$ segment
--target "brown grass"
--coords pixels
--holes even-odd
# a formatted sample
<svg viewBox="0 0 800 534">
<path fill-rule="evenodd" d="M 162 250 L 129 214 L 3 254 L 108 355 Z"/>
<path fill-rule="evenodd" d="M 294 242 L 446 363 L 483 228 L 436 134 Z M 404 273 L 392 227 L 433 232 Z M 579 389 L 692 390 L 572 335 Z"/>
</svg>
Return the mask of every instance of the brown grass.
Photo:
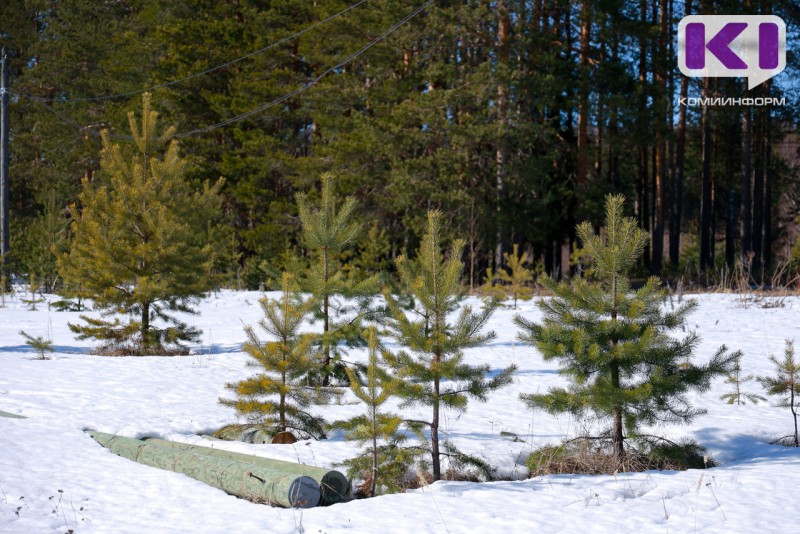
<svg viewBox="0 0 800 534">
<path fill-rule="evenodd" d="M 557 446 L 547 446 L 531 452 L 526 462 L 532 477 L 553 474 L 587 474 L 591 475 L 612 474 L 623 472 L 639 472 L 651 470 L 684 470 L 692 468 L 714 467 L 715 463 L 705 455 L 704 449 L 693 442 L 678 444 L 660 438 L 639 440 L 635 446 L 629 445 L 622 459 L 617 458 L 613 453 L 610 441 L 606 439 L 578 438 L 563 443 Z"/>
</svg>

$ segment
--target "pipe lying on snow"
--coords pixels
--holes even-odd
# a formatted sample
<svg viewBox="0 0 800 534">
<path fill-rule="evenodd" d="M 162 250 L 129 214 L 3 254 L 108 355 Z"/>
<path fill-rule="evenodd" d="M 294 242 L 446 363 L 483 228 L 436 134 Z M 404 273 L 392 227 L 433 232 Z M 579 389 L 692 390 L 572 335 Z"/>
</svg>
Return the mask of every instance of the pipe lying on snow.
<svg viewBox="0 0 800 534">
<path fill-rule="evenodd" d="M 169 441 L 156 438 L 144 438 L 145 443 L 155 443 L 178 450 L 187 451 L 219 458 L 227 458 L 295 475 L 302 475 L 310 477 L 319 483 L 321 490 L 321 497 L 320 504 L 326 505 L 340 502 L 347 499 L 350 494 L 350 482 L 341 472 L 322 468 L 267 458 L 209 447 Z"/>
<path fill-rule="evenodd" d="M 262 464 L 257 465 L 231 458 L 215 457 L 188 450 L 183 450 L 158 443 L 129 438 L 93 431 L 86 431 L 100 444 L 122 457 L 150 466 L 181 473 L 233 495 L 254 501 L 280 505 L 287 507 L 310 508 L 319 504 L 321 493 L 319 483 L 309 476 L 268 468 Z"/>
</svg>

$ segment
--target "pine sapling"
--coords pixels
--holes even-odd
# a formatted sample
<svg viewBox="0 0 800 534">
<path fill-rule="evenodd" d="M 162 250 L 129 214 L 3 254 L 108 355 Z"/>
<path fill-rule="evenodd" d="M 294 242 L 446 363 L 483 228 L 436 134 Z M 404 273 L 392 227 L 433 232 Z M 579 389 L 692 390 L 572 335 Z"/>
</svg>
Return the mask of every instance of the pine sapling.
<svg viewBox="0 0 800 534">
<path fill-rule="evenodd" d="M 275 341 L 261 342 L 252 326 L 245 326 L 245 332 L 248 340 L 243 347 L 244 352 L 252 359 L 247 365 L 258 368 L 260 373 L 237 383 L 228 383 L 226 387 L 235 393 L 236 399 L 219 399 L 222 404 L 235 408 L 238 413 L 262 424 L 269 433 L 288 432 L 297 432 L 303 437 L 324 438 L 324 419 L 308 412 L 308 407 L 315 404 L 327 404 L 337 392 L 331 389 L 324 389 L 308 384 L 306 379 L 310 370 L 318 366 L 313 345 L 314 335 L 298 333 L 300 326 L 311 314 L 316 304 L 312 299 L 303 301 L 298 292 L 291 290 L 291 275 L 284 273 L 282 283 L 282 295 L 277 301 L 264 297 L 259 302 L 265 316 L 257 323 Z"/>
<path fill-rule="evenodd" d="M 52 340 L 46 339 L 42 336 L 33 337 L 21 329 L 18 333 L 25 339 L 26 344 L 36 350 L 39 354 L 39 359 L 43 360 L 48 359 L 45 353 L 54 351 Z"/>
<path fill-rule="evenodd" d="M 392 481 L 403 475 L 414 455 L 398 447 L 405 438 L 405 434 L 401 434 L 399 430 L 402 420 L 398 415 L 381 411 L 382 406 L 397 393 L 400 382 L 388 374 L 381 366 L 382 356 L 388 353 L 380 343 L 376 326 L 371 326 L 362 334 L 367 341 L 369 361 L 366 369 L 365 384 L 361 384 L 353 369 L 348 368 L 351 392 L 366 406 L 366 413 L 345 421 L 337 423 L 333 426 L 344 430 L 346 439 L 356 441 L 368 447 L 363 455 L 347 462 L 354 474 L 361 475 L 357 470 L 368 458 L 370 471 L 366 478 L 364 489 L 365 496 L 370 497 L 375 495 L 376 487 L 382 486 L 394 490 Z M 384 484 L 384 471 L 391 476 L 388 484 Z"/>
<path fill-rule="evenodd" d="M 37 311 L 36 305 L 45 301 L 43 297 L 37 295 L 40 289 L 35 276 L 32 272 L 29 278 L 29 283 L 30 299 L 21 299 L 21 302 L 28 305 L 28 311 Z"/>
<path fill-rule="evenodd" d="M 605 238 L 597 234 L 587 221 L 577 227 L 577 233 L 592 263 L 598 282 L 591 282 L 584 278 L 575 278 L 569 283 L 558 283 L 546 277 L 539 279 L 555 296 L 537 303 L 543 314 L 543 323 L 537 324 L 517 314 L 514 322 L 521 328 L 520 339 L 537 347 L 546 361 L 557 360 L 561 367 L 561 372 L 570 382 L 568 387 L 551 388 L 547 393 L 521 395 L 531 408 L 540 408 L 554 414 L 570 413 L 576 416 L 592 413 L 611 422 L 611 441 L 615 458 L 621 463 L 625 458 L 625 434 L 635 435 L 640 424 L 652 425 L 662 422 L 687 423 L 705 410 L 693 408 L 687 396 L 688 391 L 707 391 L 713 378 L 731 371 L 736 354 L 729 354 L 723 345 L 706 365 L 696 365 L 690 361 L 699 339 L 695 333 L 683 339 L 675 339 L 668 333 L 684 325 L 686 315 L 698 306 L 693 300 L 670 312 L 663 311 L 667 296 L 658 278 L 652 276 L 641 289 L 633 290 L 627 273 L 637 263 L 649 238 L 647 233 L 637 227 L 635 219 L 623 217 L 623 196 L 608 196 L 606 202 Z"/>
<path fill-rule="evenodd" d="M 524 298 L 530 294 L 530 289 L 526 286 L 534 280 L 534 272 L 524 266 L 530 263 L 530 255 L 526 252 L 520 255 L 518 251 L 518 244 L 514 244 L 512 254 L 504 253 L 503 256 L 508 268 L 500 268 L 498 275 L 499 280 L 506 282 L 514 300 L 514 309 L 517 309 L 517 304 L 518 298 Z"/>
<path fill-rule="evenodd" d="M 360 335 L 362 321 L 372 316 L 370 301 L 378 289 L 378 279 L 376 275 L 363 280 L 345 278 L 340 261 L 340 253 L 346 248 L 352 247 L 361 227 L 350 220 L 357 204 L 354 197 L 349 197 L 338 207 L 333 190 L 333 175 L 323 174 L 322 179 L 319 204 L 313 204 L 305 193 L 298 194 L 296 199 L 306 244 L 312 253 L 312 265 L 301 282 L 302 288 L 312 294 L 317 304 L 314 314 L 314 318 L 322 322 L 322 333 L 315 338 L 315 345 L 321 354 L 321 364 L 318 373 L 322 387 L 330 385 L 332 376 L 343 369 L 341 358 L 344 349 L 363 344 Z"/>
<path fill-rule="evenodd" d="M 421 242 L 415 269 L 409 269 L 407 260 L 401 256 L 397 261 L 398 274 L 402 284 L 408 288 L 415 304 L 409 315 L 393 295 L 385 294 L 391 316 L 389 325 L 396 340 L 407 349 L 387 358 L 389 364 L 404 381 L 398 391 L 404 405 L 421 405 L 431 407 L 431 419 L 417 422 L 430 429 L 432 466 L 434 480 L 440 480 L 442 475 L 440 459 L 447 453 L 440 444 L 440 423 L 443 409 L 465 412 L 470 398 L 485 402 L 489 393 L 510 384 L 516 366 L 498 370 L 492 377 L 489 365 L 475 366 L 464 362 L 464 350 L 482 346 L 495 337 L 494 332 L 481 333 L 497 306 L 497 300 L 485 301 L 482 311 L 474 312 L 470 306 L 464 306 L 454 318 L 451 314 L 458 306 L 463 294 L 460 279 L 464 267 L 461 258 L 464 243 L 459 240 L 453 244 L 449 257 L 445 258 L 441 237 L 441 212 L 432 211 L 428 213 L 428 229 Z"/>
<path fill-rule="evenodd" d="M 765 397 L 754 393 L 743 391 L 742 387 L 744 383 L 755 380 L 754 375 L 741 376 L 741 354 L 736 358 L 734 367 L 731 372 L 726 374 L 725 383 L 731 385 L 733 389 L 731 392 L 721 395 L 720 399 L 725 401 L 729 404 L 744 405 L 748 401 L 756 405 L 759 401 L 766 401 Z"/>
<path fill-rule="evenodd" d="M 79 200 L 80 209 L 75 209 L 69 250 L 58 255 L 57 263 L 67 297 L 91 298 L 101 317 L 80 316 L 87 324 L 68 324 L 80 339 L 95 338 L 101 342 L 100 352 L 131 355 L 184 354 L 190 351 L 184 342 L 199 342 L 201 332 L 180 319 L 176 314 L 194 313 L 193 305 L 216 285 L 216 275 L 212 275 L 219 247 L 209 240 L 208 225 L 221 217 L 223 179 L 199 188 L 186 178 L 187 160 L 181 156 L 174 128 L 161 129 L 157 122 L 158 113 L 151 108 L 149 93 L 142 96 L 141 121 L 132 112 L 128 115 L 132 142 L 121 145 L 114 142 L 107 131 L 101 132 L 102 146 L 100 161 L 103 179 L 95 181 L 84 180 Z"/>
<path fill-rule="evenodd" d="M 757 378 L 769 395 L 782 396 L 778 406 L 789 407 L 793 417 L 794 426 L 793 445 L 798 448 L 798 432 L 797 409 L 798 397 L 800 393 L 800 365 L 795 361 L 793 340 L 787 339 L 785 343 L 784 358 L 781 362 L 774 355 L 770 355 L 770 360 L 775 366 L 776 372 L 775 376 L 767 376 Z"/>
</svg>

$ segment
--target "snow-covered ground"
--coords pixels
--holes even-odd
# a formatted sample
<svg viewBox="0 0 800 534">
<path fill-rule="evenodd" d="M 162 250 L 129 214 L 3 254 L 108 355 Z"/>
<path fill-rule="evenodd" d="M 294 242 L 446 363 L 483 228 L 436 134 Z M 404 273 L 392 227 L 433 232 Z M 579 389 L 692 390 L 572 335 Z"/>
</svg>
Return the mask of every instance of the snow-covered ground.
<svg viewBox="0 0 800 534">
<path fill-rule="evenodd" d="M 76 340 L 66 323 L 78 321 L 78 313 L 49 311 L 45 305 L 32 312 L 16 297 L 6 298 L 6 307 L 0 309 L 0 409 L 28 419 L 0 418 L 0 532 L 28 533 L 53 532 L 304 532 L 308 533 L 467 532 L 694 532 L 797 532 L 800 515 L 800 450 L 767 444 L 793 427 L 788 409 L 771 406 L 774 402 L 732 407 L 718 398 L 730 389 L 719 379 L 708 393 L 692 398 L 709 412 L 690 426 L 668 426 L 654 430 L 675 441 L 690 436 L 707 448 L 720 467 L 682 472 L 651 472 L 610 476 L 548 476 L 527 480 L 522 458 L 533 448 L 573 436 L 584 428 L 584 422 L 528 411 L 519 399 L 520 392 L 535 392 L 563 382 L 554 363 L 544 363 L 535 349 L 517 343 L 512 309 L 501 309 L 490 322 L 498 337 L 487 347 L 467 352 L 468 360 L 498 369 L 514 363 L 520 368 L 511 386 L 493 395 L 487 403 L 472 403 L 465 414 L 446 414 L 445 432 L 462 451 L 482 457 L 515 481 L 480 483 L 442 481 L 410 492 L 306 510 L 278 509 L 241 500 L 179 474 L 140 465 L 108 452 L 83 432 L 84 427 L 131 437 L 154 436 L 187 442 L 236 420 L 232 410 L 217 403 L 227 392 L 225 385 L 254 373 L 240 349 L 245 338 L 241 327 L 259 320 L 258 293 L 223 292 L 206 298 L 190 321 L 203 330 L 203 341 L 190 357 L 105 358 L 89 354 L 91 342 Z M 785 338 L 798 337 L 800 298 L 789 297 L 782 308 L 741 307 L 734 295 L 697 296 L 700 305 L 687 325 L 703 337 L 696 358 L 706 360 L 720 344 L 744 351 L 743 374 L 773 374 L 769 353 L 781 357 Z M 355 455 L 356 446 L 336 437 L 287 445 L 223 444 L 233 450 L 327 467 Z M 18 333 L 51 336 L 57 349 L 49 360 L 40 361 Z M 327 419 L 346 418 L 362 411 L 349 395 L 340 404 L 324 409 Z M 532 300 L 521 304 L 521 314 L 534 319 L 540 316 Z M 515 433 L 520 442 L 501 437 L 500 431 Z M 762 394 L 761 388 L 751 381 L 746 388 Z"/>
</svg>

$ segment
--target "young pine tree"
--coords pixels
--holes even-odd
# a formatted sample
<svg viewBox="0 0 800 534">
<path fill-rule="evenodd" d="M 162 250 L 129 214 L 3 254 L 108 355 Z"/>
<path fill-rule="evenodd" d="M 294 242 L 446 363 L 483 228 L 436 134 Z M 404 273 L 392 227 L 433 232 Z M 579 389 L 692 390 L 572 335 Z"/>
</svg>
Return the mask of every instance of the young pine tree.
<svg viewBox="0 0 800 534">
<path fill-rule="evenodd" d="M 742 376 L 741 363 L 741 357 L 736 359 L 732 371 L 725 376 L 725 383 L 731 385 L 733 389 L 731 392 L 721 395 L 720 399 L 725 401 L 729 404 L 744 405 L 748 401 L 754 404 L 766 400 L 763 396 L 742 390 L 744 384 L 755 379 L 753 375 Z"/>
<path fill-rule="evenodd" d="M 66 288 L 73 288 L 76 297 L 93 298 L 95 308 L 103 311 L 105 317 L 115 316 L 113 320 L 80 317 L 88 324 L 69 326 L 82 339 L 92 337 L 104 342 L 100 350 L 139 354 L 170 353 L 170 344 L 185 352 L 182 342 L 196 340 L 200 332 L 175 319 L 171 312 L 193 312 L 191 305 L 213 286 L 210 276 L 214 248 L 207 238 L 207 226 L 220 212 L 222 180 L 199 191 L 194 191 L 184 179 L 186 162 L 181 158 L 172 126 L 159 134 L 156 124 L 157 112 L 150 110 L 150 96 L 144 94 L 141 122 L 137 122 L 132 112 L 128 114 L 133 141 L 132 146 L 121 146 L 112 142 L 108 132 L 103 132 L 101 157 L 102 181 L 94 183 L 85 180 L 79 202 L 80 214 L 72 224 L 73 237 L 69 251 L 58 256 L 58 266 Z M 167 326 L 158 326 L 159 320 Z"/>
<path fill-rule="evenodd" d="M 780 401 L 779 406 L 789 407 L 793 415 L 794 427 L 793 443 L 795 447 L 799 447 L 798 436 L 797 407 L 797 400 L 800 396 L 800 365 L 795 361 L 793 340 L 786 339 L 783 361 L 779 361 L 774 355 L 770 355 L 770 361 L 775 365 L 776 375 L 769 377 L 760 377 L 759 380 L 769 395 L 784 396 Z"/>
<path fill-rule="evenodd" d="M 303 301 L 297 292 L 291 290 L 291 276 L 284 272 L 282 282 L 282 294 L 279 300 L 261 298 L 260 303 L 264 316 L 257 324 L 276 341 L 261 342 L 252 326 L 245 326 L 245 332 L 248 340 L 242 348 L 252 360 L 247 365 L 261 369 L 258 374 L 237 383 L 226 384 L 228 388 L 236 395 L 235 399 L 219 399 L 222 404 L 235 408 L 238 413 L 262 424 L 267 432 L 272 434 L 289 431 L 304 437 L 324 437 L 324 419 L 308 412 L 307 408 L 315 404 L 328 402 L 333 392 L 308 385 L 306 379 L 309 371 L 317 365 L 314 355 L 313 334 L 299 334 L 299 328 L 312 312 L 315 306 L 313 299 Z"/>
<path fill-rule="evenodd" d="M 408 260 L 401 256 L 397 261 L 398 274 L 402 284 L 409 289 L 415 304 L 412 312 L 418 319 L 410 318 L 402 306 L 390 294 L 386 295 L 391 316 L 390 325 L 398 342 L 409 350 L 387 357 L 388 362 L 404 381 L 398 391 L 404 405 L 423 405 L 431 408 L 431 419 L 422 423 L 430 429 L 433 476 L 436 481 L 441 479 L 440 417 L 443 409 L 465 411 L 470 398 L 485 401 L 489 392 L 509 384 L 516 367 L 512 366 L 500 371 L 492 378 L 486 378 L 490 370 L 489 365 L 475 366 L 464 363 L 464 350 L 481 346 L 495 337 L 494 332 L 480 333 L 497 306 L 497 300 L 487 301 L 479 313 L 474 313 L 469 305 L 463 307 L 453 323 L 448 322 L 448 313 L 455 310 L 462 296 L 460 280 L 463 269 L 461 259 L 463 242 L 455 241 L 447 259 L 444 255 L 440 236 L 441 212 L 431 210 L 428 214 L 428 228 L 420 246 L 415 270 L 408 269 Z"/>
<path fill-rule="evenodd" d="M 34 337 L 20 329 L 19 334 L 25 339 L 25 343 L 31 347 L 39 353 L 39 359 L 43 360 L 47 359 L 45 353 L 54 351 L 52 340 L 46 339 L 42 336 Z"/>
<path fill-rule="evenodd" d="M 503 255 L 507 268 L 501 268 L 498 272 L 498 279 L 507 283 L 514 300 L 514 309 L 517 309 L 517 304 L 518 298 L 529 295 L 529 290 L 526 285 L 533 281 L 533 271 L 524 266 L 530 263 L 530 257 L 527 252 L 520 255 L 518 251 L 518 244 L 513 244 L 513 253 L 503 253 Z"/>
<path fill-rule="evenodd" d="M 589 412 L 612 420 L 611 439 L 616 459 L 623 460 L 625 433 L 634 434 L 640 425 L 661 422 L 688 422 L 704 410 L 692 408 L 686 395 L 688 391 L 706 391 L 712 378 L 730 372 L 738 354 L 727 354 L 724 345 L 704 367 L 693 364 L 690 359 L 699 339 L 694 333 L 679 341 L 667 334 L 682 325 L 687 314 L 696 308 L 696 301 L 689 302 L 670 314 L 662 309 L 667 296 L 656 277 L 651 277 L 642 288 L 633 291 L 626 274 L 640 256 L 649 235 L 637 227 L 635 220 L 623 217 L 623 196 L 608 196 L 606 202 L 606 241 L 595 235 L 589 222 L 578 225 L 577 233 L 593 262 L 598 283 L 591 283 L 580 277 L 569 283 L 558 283 L 543 277 L 540 282 L 555 295 L 537 302 L 545 317 L 542 324 L 533 323 L 517 314 L 514 321 L 522 330 L 520 340 L 536 345 L 546 361 L 555 360 L 561 364 L 561 372 L 572 382 L 569 388 L 555 388 L 544 394 L 521 395 L 531 408 L 541 408 L 553 414 L 568 412 L 579 416 Z"/>
<path fill-rule="evenodd" d="M 363 318 L 370 316 L 370 300 L 377 290 L 377 275 L 361 281 L 345 278 L 340 265 L 339 254 L 345 247 L 352 246 L 359 231 L 359 225 L 350 221 L 357 200 L 349 196 L 338 210 L 332 189 L 333 176 L 325 173 L 322 178 L 320 203 L 316 206 L 312 205 L 307 196 L 301 192 L 296 198 L 306 243 L 312 252 L 312 265 L 302 283 L 303 288 L 312 294 L 316 303 L 315 318 L 322 322 L 322 333 L 315 342 L 321 354 L 320 382 L 324 386 L 329 386 L 332 374 L 341 366 L 342 349 L 364 344 L 360 336 Z M 352 299 L 349 306 L 345 299 Z"/>
<path fill-rule="evenodd" d="M 369 360 L 366 370 L 365 385 L 361 384 L 353 369 L 348 368 L 351 392 L 366 406 L 366 413 L 335 425 L 344 430 L 346 439 L 356 441 L 368 447 L 364 454 L 347 462 L 354 474 L 358 476 L 368 470 L 365 492 L 367 497 L 375 496 L 376 487 L 385 486 L 391 491 L 396 480 L 401 479 L 414 455 L 408 451 L 399 447 L 405 437 L 399 430 L 402 420 L 398 415 L 380 411 L 381 407 L 396 394 L 400 384 L 398 380 L 388 375 L 381 367 L 381 354 L 385 355 L 386 351 L 380 344 L 376 327 L 373 326 L 364 331 L 363 336 L 367 339 Z"/>
</svg>

